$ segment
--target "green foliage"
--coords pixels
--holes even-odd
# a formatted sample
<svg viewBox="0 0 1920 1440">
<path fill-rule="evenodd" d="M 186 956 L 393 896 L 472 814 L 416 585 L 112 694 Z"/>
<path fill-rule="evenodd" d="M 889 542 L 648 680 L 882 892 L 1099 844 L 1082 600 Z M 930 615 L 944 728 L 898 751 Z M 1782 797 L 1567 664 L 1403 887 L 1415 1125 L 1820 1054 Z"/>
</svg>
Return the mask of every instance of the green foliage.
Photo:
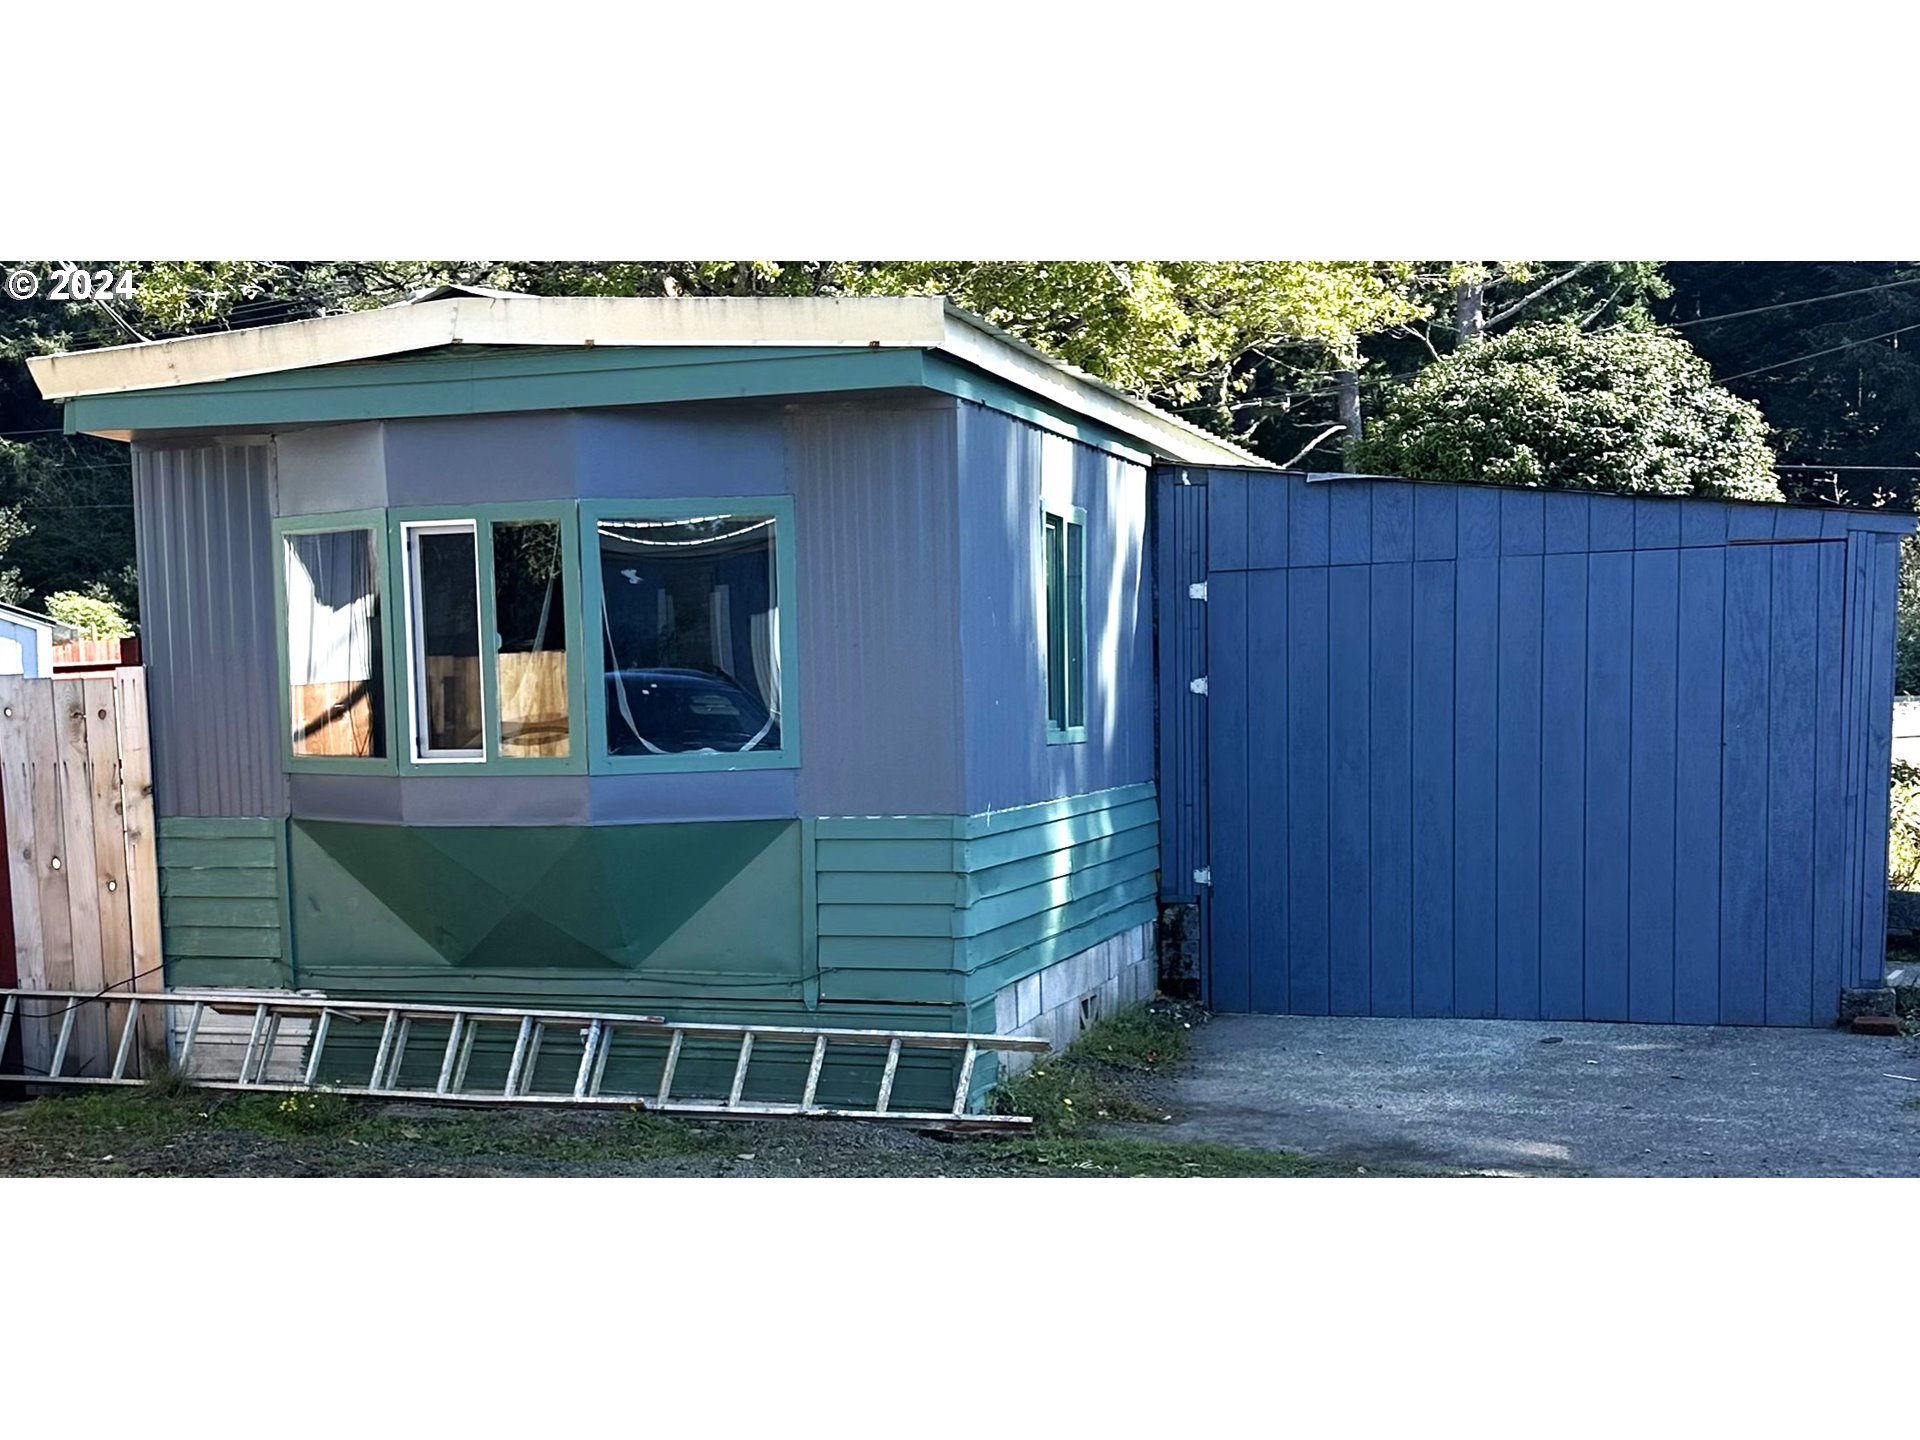
<svg viewBox="0 0 1920 1440">
<path fill-rule="evenodd" d="M 1180 406 L 1211 396 L 1224 405 L 1249 378 L 1237 367 L 1255 348 L 1304 344 L 1330 360 L 1352 354 L 1362 336 L 1417 316 L 1411 266 L 1389 262 L 1298 262 L 1051 261 L 1047 262 L 889 262 L 872 265 L 848 277 L 847 289 L 868 293 L 942 293 L 1027 342 L 1131 392 Z"/>
<path fill-rule="evenodd" d="M 1902 538 L 1896 608 L 1895 690 L 1900 695 L 1920 695 L 1920 536 L 1908 536 Z"/>
<path fill-rule="evenodd" d="M 48 596 L 45 601 L 46 613 L 59 624 L 70 627 L 86 640 L 116 640 L 134 635 L 134 630 L 117 606 L 107 599 L 72 591 L 60 591 Z"/>
<path fill-rule="evenodd" d="M 1564 323 L 1533 324 L 1461 349 L 1430 366 L 1390 401 L 1386 414 L 1348 457 L 1359 468 L 1424 480 L 1474 481 L 1624 492 L 1780 500 L 1764 419 L 1758 408 L 1714 384 L 1708 367 L 1679 336 L 1655 329 L 1622 328 L 1592 333 Z"/>
<path fill-rule="evenodd" d="M 1036 1136 L 1069 1135 L 1088 1126 L 1129 1121 L 1159 1121 L 1162 1111 L 1136 1093 L 1141 1077 L 1184 1059 L 1190 1048 L 1194 1009 L 1176 1002 L 1158 1001 L 1150 1005 L 1135 1007 L 1093 1024 L 1072 1046 L 1060 1054 L 1038 1057 L 1027 1071 L 997 1086 L 991 1100 L 997 1111 L 1032 1116 Z"/>
<path fill-rule="evenodd" d="M 1898 890 L 1920 889 L 1920 768 L 1904 761 L 1894 761 L 1892 765 L 1888 866 L 1888 885 Z"/>
</svg>

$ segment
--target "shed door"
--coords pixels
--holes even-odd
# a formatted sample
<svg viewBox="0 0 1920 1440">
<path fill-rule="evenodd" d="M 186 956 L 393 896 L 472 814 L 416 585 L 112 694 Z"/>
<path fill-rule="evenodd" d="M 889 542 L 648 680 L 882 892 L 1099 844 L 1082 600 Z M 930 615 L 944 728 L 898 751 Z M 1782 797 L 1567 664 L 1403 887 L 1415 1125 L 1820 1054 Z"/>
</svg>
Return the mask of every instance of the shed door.
<svg viewBox="0 0 1920 1440">
<path fill-rule="evenodd" d="M 1497 553 L 1379 560 L 1364 528 L 1341 550 L 1337 504 L 1331 534 L 1302 549 L 1298 512 L 1291 541 L 1208 576 L 1208 1000 L 1221 1011 L 1791 1025 L 1833 1022 L 1848 924 L 1843 678 L 1847 544 L 1821 541 L 1539 553 Z M 1261 504 L 1285 505 L 1297 485 L 1250 486 L 1248 535 L 1262 533 Z"/>
</svg>

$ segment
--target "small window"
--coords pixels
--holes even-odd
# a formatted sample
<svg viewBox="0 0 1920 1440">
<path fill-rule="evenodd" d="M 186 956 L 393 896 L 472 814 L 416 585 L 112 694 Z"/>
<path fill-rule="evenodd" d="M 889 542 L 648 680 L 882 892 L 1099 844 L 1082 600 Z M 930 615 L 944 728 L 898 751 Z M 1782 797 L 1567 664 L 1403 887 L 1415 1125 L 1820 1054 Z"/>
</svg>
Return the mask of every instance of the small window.
<svg viewBox="0 0 1920 1440">
<path fill-rule="evenodd" d="M 480 617 L 476 527 L 473 521 L 411 523 L 402 527 L 408 594 L 408 665 L 412 702 L 413 757 L 417 761 L 477 761 L 485 759 Z"/>
<path fill-rule="evenodd" d="M 384 674 L 379 546 L 370 527 L 285 534 L 285 594 L 287 617 L 287 676 L 292 755 L 298 757 L 383 759 L 386 755 Z"/>
<path fill-rule="evenodd" d="M 566 633 L 568 601 L 562 526 L 556 521 L 495 521 L 491 527 L 493 586 L 497 640 L 494 658 L 498 715 L 497 752 L 501 757 L 519 759 L 568 757 L 570 750 L 570 713 Z"/>
<path fill-rule="evenodd" d="M 1086 705 L 1085 544 L 1084 511 L 1074 509 L 1044 514 L 1043 559 L 1046 615 L 1044 638 L 1047 685 L 1047 731 L 1050 739 L 1068 741 L 1084 738 Z"/>
<path fill-rule="evenodd" d="M 603 657 L 599 696 L 609 757 L 775 754 L 783 748 L 783 661 L 775 514 L 729 513 L 680 517 L 608 516 L 595 524 L 602 603 L 598 617 Z"/>
</svg>

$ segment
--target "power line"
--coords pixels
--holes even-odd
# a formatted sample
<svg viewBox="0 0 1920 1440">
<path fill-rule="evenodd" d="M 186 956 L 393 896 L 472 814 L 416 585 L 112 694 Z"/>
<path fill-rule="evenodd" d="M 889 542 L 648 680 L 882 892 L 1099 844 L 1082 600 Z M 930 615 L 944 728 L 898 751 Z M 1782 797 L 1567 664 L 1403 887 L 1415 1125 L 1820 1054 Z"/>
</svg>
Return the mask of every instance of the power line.
<svg viewBox="0 0 1920 1440">
<path fill-rule="evenodd" d="M 1920 275 L 1856 289 L 1814 296 L 1684 321 L 1671 322 L 1671 327 L 1675 329 L 1756 315 L 1831 299 L 1851 297 L 1920 283 Z"/>
<path fill-rule="evenodd" d="M 1731 376 L 1718 377 L 1719 383 L 1724 384 L 1758 375 L 1820 357 L 1841 352 L 1894 337 L 1915 330 L 1920 330 L 1920 323 L 1913 323 L 1881 334 L 1860 339 L 1777 362 Z"/>
</svg>

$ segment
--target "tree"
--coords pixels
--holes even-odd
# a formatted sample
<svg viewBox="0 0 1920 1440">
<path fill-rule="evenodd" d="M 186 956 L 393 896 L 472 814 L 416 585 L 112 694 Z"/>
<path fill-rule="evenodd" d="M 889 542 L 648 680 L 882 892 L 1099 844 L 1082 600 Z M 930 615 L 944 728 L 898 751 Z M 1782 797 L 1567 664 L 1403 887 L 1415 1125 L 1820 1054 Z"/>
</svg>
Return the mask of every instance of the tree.
<svg viewBox="0 0 1920 1440">
<path fill-rule="evenodd" d="M 131 636 L 135 631 L 117 605 L 107 599 L 72 591 L 61 591 L 47 596 L 46 614 L 61 625 L 73 628 L 83 640 L 115 640 Z"/>
<path fill-rule="evenodd" d="M 1385 414 L 1349 457 L 1358 467 L 1410 478 L 1774 500 L 1781 498 L 1759 408 L 1714 384 L 1709 367 L 1671 331 L 1625 327 L 1593 333 L 1566 323 L 1537 323 L 1469 345 L 1431 365 L 1390 401 Z"/>
<path fill-rule="evenodd" d="M 1731 389 L 1761 405 L 1774 429 L 1782 459 L 1792 465 L 1837 468 L 1790 470 L 1784 484 L 1790 498 L 1870 504 L 1883 500 L 1909 510 L 1920 496 L 1920 263 L 1892 262 L 1698 262 L 1669 264 L 1673 297 L 1656 307 L 1663 318 L 1681 330 Z"/>
</svg>

